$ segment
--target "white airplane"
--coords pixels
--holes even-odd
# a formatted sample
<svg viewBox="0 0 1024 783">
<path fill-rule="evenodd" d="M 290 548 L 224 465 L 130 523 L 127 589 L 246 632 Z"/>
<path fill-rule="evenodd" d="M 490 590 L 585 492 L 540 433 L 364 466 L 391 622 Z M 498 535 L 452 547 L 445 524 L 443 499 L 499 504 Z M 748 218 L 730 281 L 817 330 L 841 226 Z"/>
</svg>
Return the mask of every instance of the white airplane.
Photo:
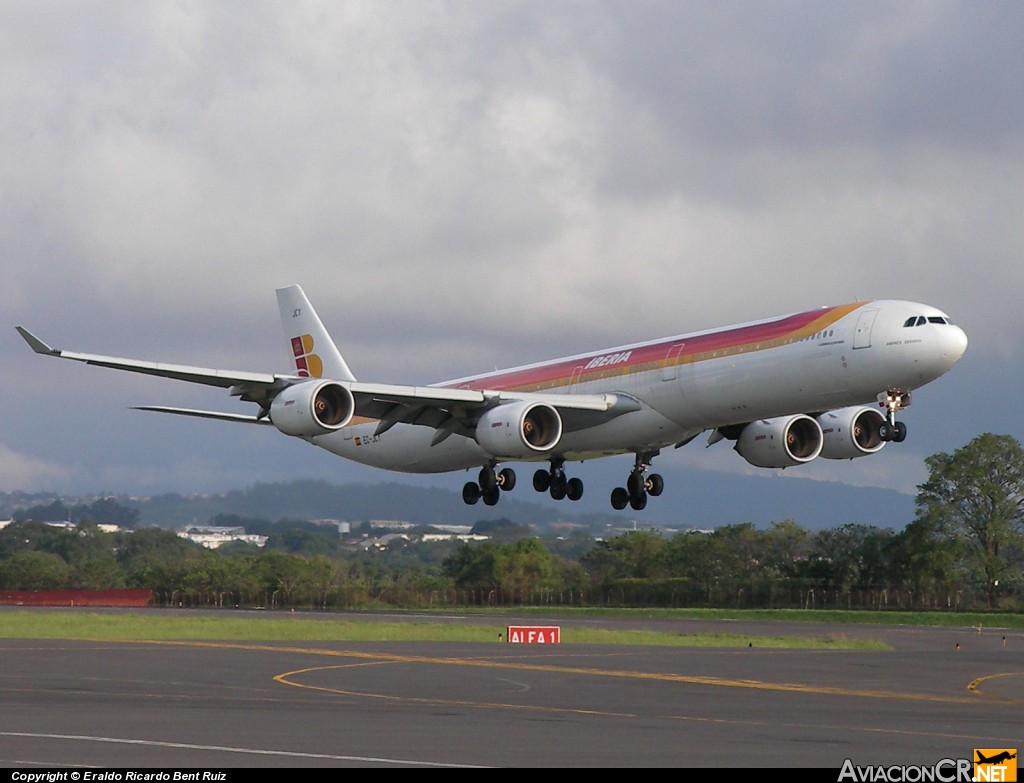
<svg viewBox="0 0 1024 783">
<path fill-rule="evenodd" d="M 612 507 L 641 509 L 664 489 L 663 477 L 647 471 L 662 448 L 683 446 L 709 430 L 708 446 L 727 438 L 750 464 L 766 468 L 787 468 L 817 459 L 850 459 L 876 453 L 889 441 L 903 442 L 907 427 L 895 415 L 911 403 L 911 391 L 942 376 L 965 352 L 968 337 L 943 312 L 924 304 L 891 300 L 858 302 L 568 357 L 421 387 L 358 382 L 299 285 L 277 289 L 278 304 L 294 370 L 286 375 L 230 371 L 149 362 L 54 349 L 19 325 L 18 331 L 37 353 L 108 367 L 225 388 L 231 395 L 260 406 L 256 416 L 160 406 L 139 406 L 143 410 L 268 425 L 348 459 L 389 470 L 428 473 L 480 468 L 478 479 L 464 484 L 463 500 L 493 505 L 516 484 L 515 471 L 500 464 L 517 461 L 550 463 L 533 474 L 533 488 L 556 499 L 578 500 L 583 494 L 582 480 L 565 476 L 564 463 L 623 453 L 635 453 L 635 464 L 624 486 L 611 491 Z"/>
</svg>

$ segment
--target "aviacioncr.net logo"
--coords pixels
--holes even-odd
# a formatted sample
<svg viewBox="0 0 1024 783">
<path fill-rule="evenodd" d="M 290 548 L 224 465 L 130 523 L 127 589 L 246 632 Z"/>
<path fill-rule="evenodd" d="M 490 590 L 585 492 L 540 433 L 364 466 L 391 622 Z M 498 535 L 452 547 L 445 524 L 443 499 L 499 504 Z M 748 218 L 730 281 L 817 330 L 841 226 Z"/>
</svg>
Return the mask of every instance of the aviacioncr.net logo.
<svg viewBox="0 0 1024 783">
<path fill-rule="evenodd" d="M 973 781 L 993 781 L 999 783 L 1012 783 L 1017 781 L 1017 750 L 1004 748 L 974 748 L 974 772 Z"/>
<path fill-rule="evenodd" d="M 855 766 L 850 759 L 845 759 L 838 778 L 838 783 L 967 783 L 973 780 L 972 776 L 973 762 L 968 759 L 954 759 L 946 758 L 931 766 L 913 765 L 891 765 Z"/>
</svg>

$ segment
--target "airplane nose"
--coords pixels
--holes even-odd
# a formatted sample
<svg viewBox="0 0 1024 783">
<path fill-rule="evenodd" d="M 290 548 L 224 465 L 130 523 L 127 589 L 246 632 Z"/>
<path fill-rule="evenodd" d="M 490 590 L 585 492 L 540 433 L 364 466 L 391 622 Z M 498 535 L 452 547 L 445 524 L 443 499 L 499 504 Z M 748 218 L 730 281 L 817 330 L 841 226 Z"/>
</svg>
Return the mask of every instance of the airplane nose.
<svg viewBox="0 0 1024 783">
<path fill-rule="evenodd" d="M 943 337 L 940 343 L 941 360 L 947 370 L 953 366 L 965 353 L 968 343 L 968 339 L 965 333 L 959 326 L 949 325 L 942 330 Z"/>
<path fill-rule="evenodd" d="M 959 360 L 965 352 L 968 345 L 968 339 L 965 332 L 959 326 L 953 326 L 949 334 L 947 352 L 952 364 Z"/>
</svg>

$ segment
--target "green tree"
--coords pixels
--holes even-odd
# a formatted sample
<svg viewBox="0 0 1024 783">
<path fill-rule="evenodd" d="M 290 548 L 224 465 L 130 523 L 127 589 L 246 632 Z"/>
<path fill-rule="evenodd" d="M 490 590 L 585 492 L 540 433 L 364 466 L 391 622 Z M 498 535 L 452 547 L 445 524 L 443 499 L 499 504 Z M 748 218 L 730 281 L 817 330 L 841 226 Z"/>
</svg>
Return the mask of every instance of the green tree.
<svg viewBox="0 0 1024 783">
<path fill-rule="evenodd" d="M 1010 555 L 1019 553 L 1024 526 L 1024 451 L 1019 442 L 1009 436 L 984 433 L 953 453 L 938 453 L 925 459 L 930 472 L 928 480 L 920 486 L 916 501 L 920 519 L 937 533 L 953 537 L 962 543 L 968 560 L 984 581 L 988 608 L 995 608 L 998 581 L 1020 564 L 1012 561 Z"/>
<path fill-rule="evenodd" d="M 664 538 L 656 531 L 631 531 L 616 537 L 599 542 L 580 560 L 594 582 L 600 584 L 624 578 L 648 579 L 663 576 L 665 569 L 665 557 L 668 546 Z"/>
<path fill-rule="evenodd" d="M 488 540 L 477 544 L 463 543 L 451 557 L 447 557 L 442 565 L 442 573 L 453 580 L 456 586 L 461 589 L 473 591 L 490 591 L 498 587 L 495 571 L 496 560 L 499 553 L 499 545 Z"/>
<path fill-rule="evenodd" d="M 183 575 L 190 557 L 195 557 L 204 550 L 199 545 L 180 537 L 172 531 L 149 528 L 132 532 L 119 533 L 114 538 L 117 549 L 117 560 L 124 571 L 127 586 L 150 589 L 157 592 L 171 594 L 184 588 Z"/>
<path fill-rule="evenodd" d="M 504 594 L 513 600 L 517 599 L 521 602 L 528 593 L 550 589 L 553 566 L 551 556 L 541 541 L 535 538 L 522 538 L 514 543 L 500 545 L 498 556 L 495 563 L 495 576 L 500 588 Z"/>
<path fill-rule="evenodd" d="M 71 573 L 70 567 L 59 555 L 47 552 L 24 550 L 16 553 L 0 564 L 0 587 L 13 590 L 52 590 L 65 588 Z"/>
<path fill-rule="evenodd" d="M 809 548 L 809 532 L 800 526 L 791 518 L 780 521 L 773 521 L 768 530 L 762 534 L 762 549 L 765 568 L 771 577 L 793 578 L 799 574 L 802 563 L 806 561 Z"/>
<path fill-rule="evenodd" d="M 959 608 L 960 589 L 966 581 L 963 560 L 960 554 L 964 547 L 956 540 L 946 535 L 939 535 L 931 525 L 919 519 L 912 522 L 891 538 L 889 550 L 890 566 L 897 586 L 910 593 L 910 606 Z M 897 606 L 901 606 L 901 592 L 894 595 Z"/>
</svg>

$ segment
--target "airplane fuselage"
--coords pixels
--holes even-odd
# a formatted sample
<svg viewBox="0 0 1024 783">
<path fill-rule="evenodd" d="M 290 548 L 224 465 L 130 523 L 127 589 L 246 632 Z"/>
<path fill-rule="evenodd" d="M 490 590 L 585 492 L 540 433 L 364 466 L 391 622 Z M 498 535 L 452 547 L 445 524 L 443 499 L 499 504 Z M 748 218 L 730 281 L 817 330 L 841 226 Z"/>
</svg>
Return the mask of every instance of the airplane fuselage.
<svg viewBox="0 0 1024 783">
<path fill-rule="evenodd" d="M 661 448 L 685 442 L 701 432 L 793 414 L 816 414 L 855 405 L 877 405 L 878 394 L 888 389 L 914 390 L 944 374 L 961 356 L 967 344 L 964 332 L 935 307 L 907 301 L 881 300 L 823 308 L 782 317 L 629 345 L 440 383 L 437 388 L 580 394 L 612 393 L 638 401 L 637 409 L 599 425 L 563 433 L 555 455 L 569 461 L 622 453 L 656 452 Z M 313 443 L 345 458 L 384 469 L 424 473 L 479 467 L 493 458 L 472 438 L 455 436 L 434 444 L 431 429 L 402 423 L 378 435 L 376 422 L 353 423 L 339 431 L 311 439 Z M 551 459 L 552 454 L 537 454 L 536 461 Z"/>
</svg>

